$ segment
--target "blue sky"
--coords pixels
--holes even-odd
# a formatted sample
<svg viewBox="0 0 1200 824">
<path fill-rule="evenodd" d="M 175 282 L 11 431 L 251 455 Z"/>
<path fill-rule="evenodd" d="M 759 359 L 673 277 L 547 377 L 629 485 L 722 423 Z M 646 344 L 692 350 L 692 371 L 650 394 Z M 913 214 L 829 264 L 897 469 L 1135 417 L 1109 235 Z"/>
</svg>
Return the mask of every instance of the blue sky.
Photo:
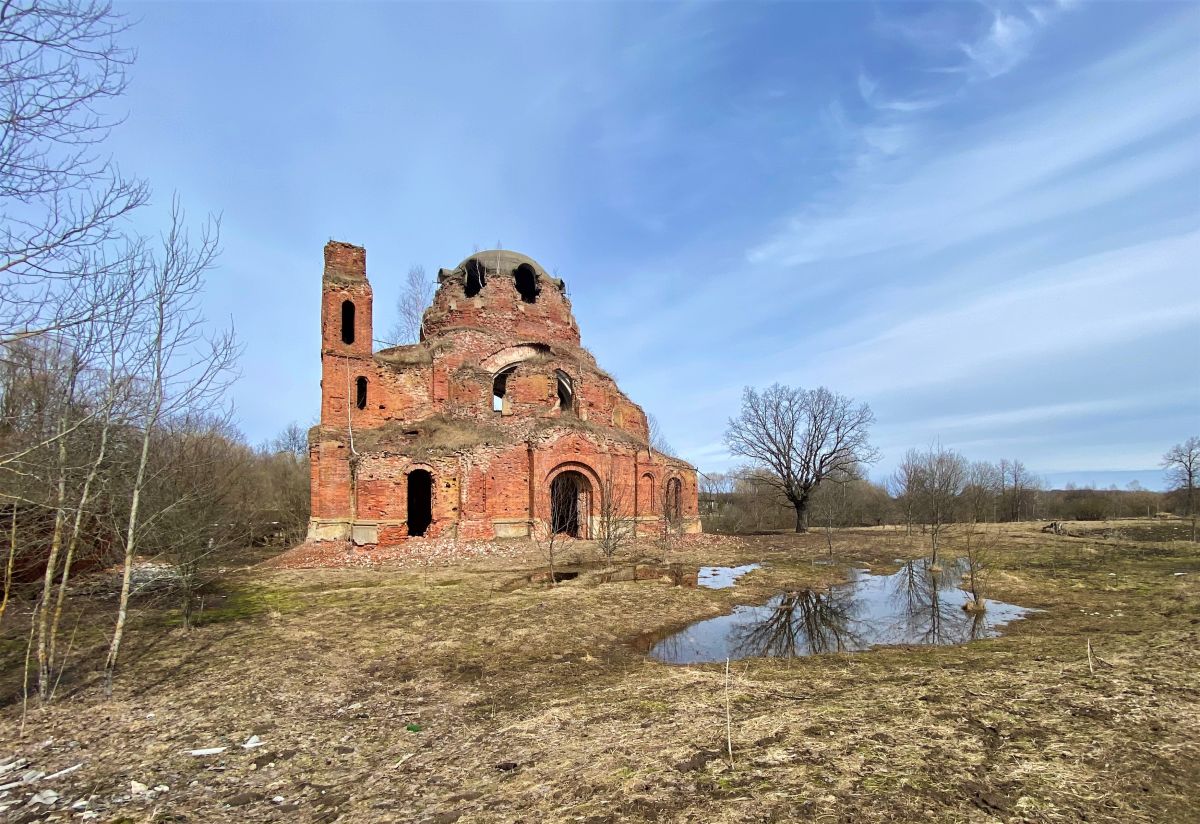
<svg viewBox="0 0 1200 824">
<path fill-rule="evenodd" d="M 731 466 L 721 435 L 745 384 L 825 385 L 870 403 L 876 414 L 877 478 L 888 473 L 906 448 L 939 441 L 977 459 L 1018 458 L 1053 480 L 1158 484 L 1160 454 L 1200 427 L 1200 6 L 1181 3 L 963 3 L 920 5 L 863 2 L 762 4 L 124 4 L 117 7 L 138 22 L 127 39 L 138 51 L 123 122 L 109 144 L 124 171 L 148 178 L 157 191 L 151 226 L 177 191 L 192 214 L 222 213 L 223 255 L 210 280 L 206 309 L 214 320 L 231 317 L 246 348 L 235 399 L 239 424 L 253 442 L 268 438 L 290 421 L 311 422 L 318 408 L 320 249 L 331 237 L 367 246 L 378 337 L 391 323 L 400 282 L 410 265 L 453 266 L 476 247 L 519 249 L 566 279 L 586 344 L 633 398 L 655 415 L 680 454 L 709 472 Z"/>
</svg>

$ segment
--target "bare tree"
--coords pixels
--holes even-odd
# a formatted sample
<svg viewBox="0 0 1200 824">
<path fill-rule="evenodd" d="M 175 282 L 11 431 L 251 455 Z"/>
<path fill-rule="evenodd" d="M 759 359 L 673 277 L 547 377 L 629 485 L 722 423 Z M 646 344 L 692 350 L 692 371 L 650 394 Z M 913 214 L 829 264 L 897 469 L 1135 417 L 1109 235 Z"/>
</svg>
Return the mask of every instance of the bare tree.
<svg viewBox="0 0 1200 824">
<path fill-rule="evenodd" d="M 183 629 L 190 629 L 202 589 L 217 577 L 216 561 L 226 552 L 248 544 L 253 518 L 241 509 L 255 506 L 247 500 L 254 492 L 246 487 L 254 453 L 238 441 L 225 415 L 210 416 L 202 413 L 181 415 L 164 422 L 152 453 L 153 484 L 146 487 L 143 504 L 144 543 L 171 567 L 171 590 L 178 603 Z"/>
<path fill-rule="evenodd" d="M 59 0 L 55 2 L 7 2 L 0 6 L 0 103 L 4 125 L 0 139 L 0 343 L 9 343 L 79 324 L 112 308 L 107 302 L 84 303 L 72 298 L 88 285 L 124 268 L 129 259 L 115 249 L 120 237 L 120 219 L 145 203 L 149 192 L 143 182 L 126 180 L 96 148 L 116 122 L 103 114 L 105 104 L 125 91 L 125 70 L 134 56 L 117 43 L 127 24 L 106 3 L 87 0 Z"/>
<path fill-rule="evenodd" d="M 931 562 L 936 565 L 938 557 L 940 535 L 944 526 L 955 520 L 955 511 L 967 476 L 967 464 L 962 455 L 939 445 L 917 454 L 918 477 L 919 481 L 916 492 L 917 508 L 920 517 L 929 530 L 931 542 Z"/>
<path fill-rule="evenodd" d="M 977 613 L 986 611 L 986 602 L 987 582 L 992 569 L 992 557 L 996 538 L 989 534 L 975 522 L 971 521 L 967 525 L 963 534 L 965 555 L 967 588 L 973 599 L 966 606 L 967 611 Z"/>
<path fill-rule="evenodd" d="M 766 476 L 795 509 L 795 532 L 807 531 L 807 511 L 811 496 L 824 479 L 835 473 L 852 471 L 859 463 L 870 463 L 877 459 L 877 453 L 869 442 L 869 429 L 875 418 L 866 403 L 856 405 L 849 397 L 834 393 L 824 387 L 808 390 L 775 384 L 760 393 L 749 386 L 744 389 L 741 414 L 729 420 L 724 440 L 731 452 L 749 459 L 771 473 Z"/>
<path fill-rule="evenodd" d="M 996 465 L 986 461 L 975 461 L 969 465 L 963 494 L 964 502 L 969 510 L 972 520 L 979 522 L 998 519 L 997 508 L 1002 479 L 1000 470 Z"/>
<path fill-rule="evenodd" d="M 699 475 L 699 497 L 700 514 L 706 532 L 732 532 L 736 526 L 735 520 L 740 509 L 735 502 L 736 476 L 732 473 L 701 473 Z"/>
<path fill-rule="evenodd" d="M 3 585 L 2 595 L 0 595 L 0 621 L 2 621 L 9 602 L 18 541 L 18 535 L 17 526 L 19 505 L 15 502 L 11 505 L 7 553 L 7 558 L 4 566 Z"/>
<path fill-rule="evenodd" d="M 597 542 L 607 562 L 611 564 L 615 556 L 629 548 L 636 542 L 636 532 L 637 524 L 632 505 L 632 490 L 629 483 L 622 482 L 611 466 L 600 481 L 600 497 L 597 516 Z"/>
<path fill-rule="evenodd" d="M 416 265 L 409 269 L 397 303 L 397 319 L 389 331 L 389 345 L 409 344 L 419 342 L 422 336 L 424 312 L 432 302 L 435 289 L 434 284 L 427 278 L 424 266 Z"/>
<path fill-rule="evenodd" d="M 160 255 L 147 251 L 138 263 L 146 273 L 148 292 L 139 347 L 140 367 L 138 380 L 143 401 L 137 422 L 141 441 L 134 473 L 123 547 L 123 573 L 117 616 L 104 670 L 106 692 L 110 693 L 128 614 L 133 564 L 138 550 L 140 503 L 148 479 L 147 470 L 154 436 L 163 420 L 208 410 L 221 401 L 239 352 L 231 329 L 210 338 L 199 305 L 204 273 L 212 266 L 218 251 L 218 225 L 212 220 L 204 224 L 196 241 L 186 229 L 184 212 L 176 200 L 172 208 L 170 229 L 163 239 Z"/>
<path fill-rule="evenodd" d="M 269 451 L 279 454 L 287 454 L 299 461 L 308 458 L 309 451 L 308 432 L 294 421 L 292 421 L 285 428 L 271 443 Z"/>
<path fill-rule="evenodd" d="M 270 516 L 272 529 L 266 530 L 265 538 L 272 541 L 279 539 L 289 545 L 303 539 L 308 524 L 310 512 L 310 469 L 307 432 L 293 422 L 273 441 L 259 450 L 257 487 L 259 495 L 266 497 L 261 503 L 262 510 Z M 256 528 L 251 535 L 257 539 L 264 531 Z"/>
<path fill-rule="evenodd" d="M 833 530 L 835 526 L 844 526 L 850 504 L 849 491 L 852 484 L 859 479 L 856 469 L 850 472 L 840 471 L 831 474 L 822 485 L 814 491 L 810 505 L 811 511 L 822 526 L 826 535 L 828 555 L 833 556 Z"/>
<path fill-rule="evenodd" d="M 1166 472 L 1167 480 L 1174 490 L 1182 492 L 1185 496 L 1186 514 L 1191 520 L 1191 538 L 1194 543 L 1197 539 L 1195 496 L 1197 484 L 1197 477 L 1200 472 L 1200 437 L 1192 436 L 1168 450 L 1163 456 L 1162 465 Z"/>
<path fill-rule="evenodd" d="M 128 383 L 121 371 L 125 345 L 133 334 L 129 318 L 136 312 L 140 282 L 136 273 L 129 273 L 121 282 L 124 288 L 113 297 L 115 312 L 92 316 L 85 321 L 43 337 L 63 353 L 58 359 L 63 389 L 52 460 L 56 477 L 53 501 L 54 521 L 43 576 L 42 595 L 38 602 L 37 633 L 38 691 L 42 700 L 49 700 L 52 689 L 59 629 L 74 558 L 102 466 L 106 460 L 111 431 L 120 401 L 125 397 Z M 96 305 L 98 299 L 109 299 L 106 286 L 89 281 L 77 296 L 83 305 Z M 81 487 L 68 489 L 78 463 L 88 466 Z M 51 596 L 57 578 L 57 597 Z"/>
<path fill-rule="evenodd" d="M 647 414 L 647 423 L 649 436 L 648 440 L 649 446 L 653 451 L 666 456 L 675 457 L 675 452 L 673 448 L 667 440 L 656 417 L 652 414 Z"/>
<path fill-rule="evenodd" d="M 923 482 L 922 475 L 922 464 L 920 452 L 910 448 L 892 476 L 890 484 L 891 493 L 899 504 L 905 526 L 906 536 L 911 536 L 913 523 L 917 520 L 920 494 Z"/>
<path fill-rule="evenodd" d="M 1020 460 L 1001 460 L 998 465 L 1001 505 L 1006 511 L 1005 517 L 1012 521 L 1021 521 L 1023 516 L 1033 517 L 1036 492 L 1040 485 L 1039 481 L 1024 465 Z"/>
<path fill-rule="evenodd" d="M 547 519 L 533 519 L 531 526 L 531 538 L 535 546 L 546 559 L 548 564 L 549 578 L 550 585 L 556 585 L 558 581 L 558 574 L 556 570 L 556 560 L 564 544 L 569 538 L 565 525 L 570 521 L 570 505 L 563 497 L 551 494 L 550 499 L 550 511 Z"/>
</svg>

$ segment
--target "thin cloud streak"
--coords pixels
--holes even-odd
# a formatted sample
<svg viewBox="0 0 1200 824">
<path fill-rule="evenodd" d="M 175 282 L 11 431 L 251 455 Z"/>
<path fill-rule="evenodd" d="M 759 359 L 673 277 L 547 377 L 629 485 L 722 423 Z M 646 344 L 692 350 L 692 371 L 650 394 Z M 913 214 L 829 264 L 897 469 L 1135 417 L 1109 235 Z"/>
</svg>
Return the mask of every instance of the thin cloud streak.
<svg viewBox="0 0 1200 824">
<path fill-rule="evenodd" d="M 1087 169 L 1087 165 L 1200 117 L 1200 86 L 1176 82 L 1195 66 L 1195 57 L 1189 42 L 1176 37 L 1171 49 L 1135 76 L 1088 76 L 1076 86 L 1018 116 L 1005 118 L 978 142 L 931 154 L 904 178 L 863 180 L 845 208 L 792 216 L 783 230 L 746 253 L 750 263 L 789 266 L 925 244 L 935 249 L 1084 210 L 1098 202 L 1083 191 L 1073 199 L 1039 194 L 1038 187 L 1056 183 L 1070 194 L 1071 178 L 1108 177 L 1108 169 Z M 1130 175 L 1122 192 L 1195 169 L 1200 158 L 1190 144 L 1182 141 L 1164 150 L 1157 159 L 1136 159 L 1144 170 L 1143 176 Z M 1034 209 L 1028 212 L 1024 198 L 1033 199 Z M 1102 189 L 1104 181 L 1090 183 Z"/>
</svg>

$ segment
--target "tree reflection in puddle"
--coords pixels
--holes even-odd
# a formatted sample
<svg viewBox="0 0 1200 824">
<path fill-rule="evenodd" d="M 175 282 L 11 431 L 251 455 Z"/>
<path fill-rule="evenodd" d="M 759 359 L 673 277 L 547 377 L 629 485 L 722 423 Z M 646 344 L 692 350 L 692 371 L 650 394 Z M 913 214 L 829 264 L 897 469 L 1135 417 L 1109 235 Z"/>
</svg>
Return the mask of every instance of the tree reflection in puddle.
<svg viewBox="0 0 1200 824">
<path fill-rule="evenodd" d="M 792 657 L 824 653 L 860 651 L 874 646 L 903 644 L 934 645 L 956 644 L 998 635 L 1000 627 L 1025 615 L 1030 609 L 987 599 L 985 612 L 968 612 L 962 608 L 972 599 L 959 587 L 962 565 L 952 561 L 939 568 L 922 561 L 906 562 L 894 575 L 873 575 L 867 570 L 853 570 L 851 582 L 821 590 L 804 590 L 779 594 L 763 605 L 736 607 L 731 614 L 703 620 L 665 637 L 646 636 L 641 645 L 653 658 L 669 663 L 701 663 L 753 657 Z"/>
</svg>

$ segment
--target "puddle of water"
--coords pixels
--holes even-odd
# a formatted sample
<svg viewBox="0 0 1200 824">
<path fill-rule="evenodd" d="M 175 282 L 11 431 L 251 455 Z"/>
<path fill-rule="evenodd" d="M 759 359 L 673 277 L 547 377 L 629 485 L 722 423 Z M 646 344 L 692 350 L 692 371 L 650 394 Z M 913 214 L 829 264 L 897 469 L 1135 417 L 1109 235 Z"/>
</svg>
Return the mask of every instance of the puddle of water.
<svg viewBox="0 0 1200 824">
<path fill-rule="evenodd" d="M 732 587 L 740 577 L 762 567 L 758 562 L 734 567 L 707 566 L 699 568 L 697 575 L 698 586 L 713 589 L 722 589 Z"/>
<path fill-rule="evenodd" d="M 892 575 L 875 575 L 866 570 L 853 570 L 851 582 L 824 589 L 781 593 L 762 605 L 737 606 L 731 614 L 699 621 L 681 631 L 665 636 L 644 636 L 638 645 L 656 660 L 678 664 L 713 662 L 751 657 L 791 657 L 833 652 L 862 651 L 878 645 L 937 645 L 956 644 L 999 635 L 999 628 L 1033 610 L 988 599 L 984 612 L 969 612 L 963 608 L 972 598 L 960 587 L 963 566 L 952 560 L 943 567 L 930 567 L 926 561 L 908 562 Z"/>
</svg>

